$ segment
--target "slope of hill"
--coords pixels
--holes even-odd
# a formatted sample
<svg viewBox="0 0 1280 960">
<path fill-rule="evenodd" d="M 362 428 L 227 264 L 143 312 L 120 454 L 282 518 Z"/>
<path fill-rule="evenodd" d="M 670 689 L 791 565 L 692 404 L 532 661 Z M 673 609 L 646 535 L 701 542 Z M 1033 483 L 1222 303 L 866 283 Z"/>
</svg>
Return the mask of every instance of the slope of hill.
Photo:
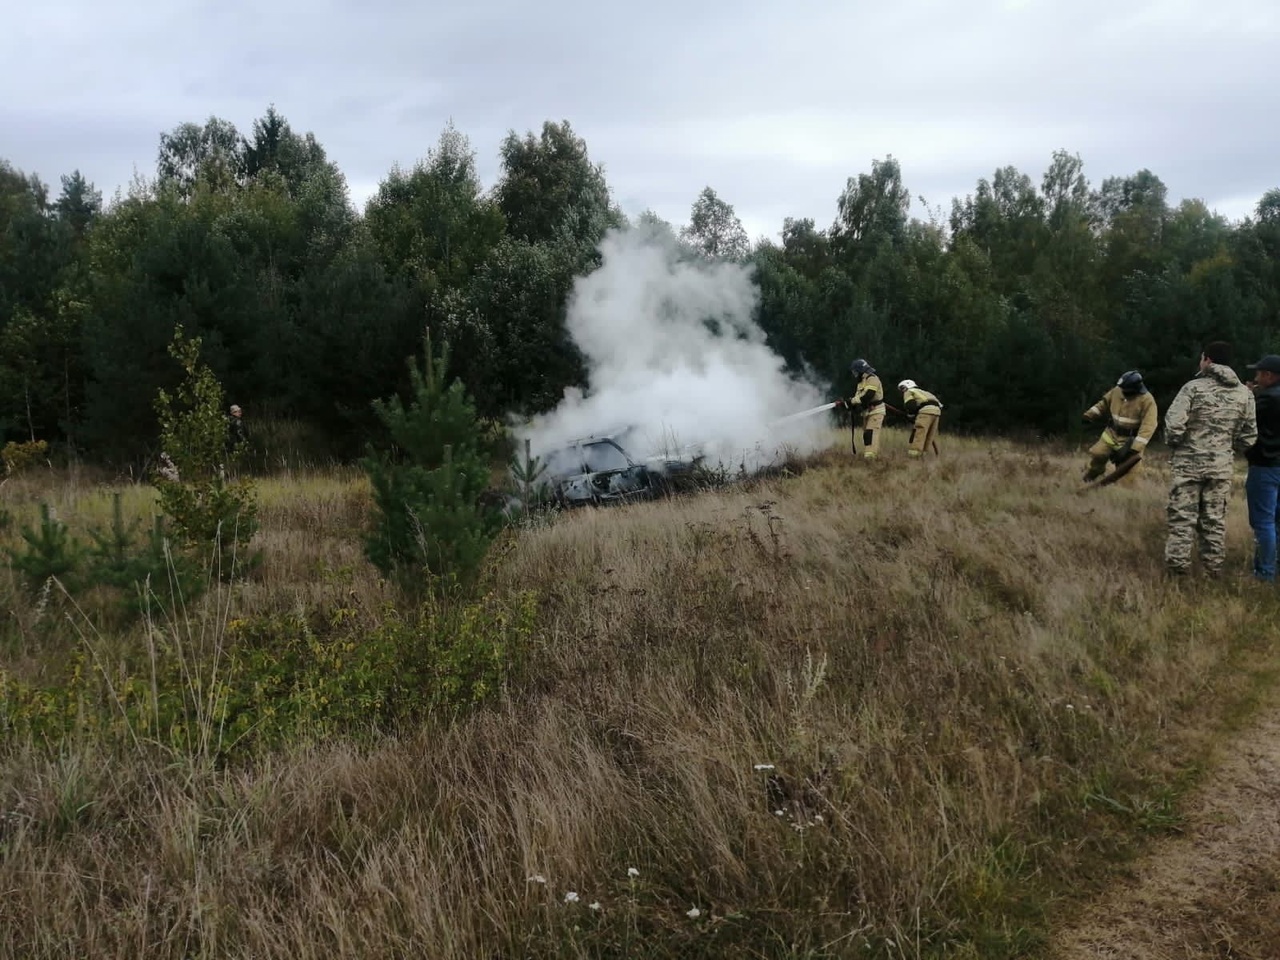
<svg viewBox="0 0 1280 960">
<path fill-rule="evenodd" d="M 371 735 L 358 724 L 216 760 L 197 750 L 76 731 L 51 744 L 0 723 L 0 957 L 616 956 L 621 957 L 1004 957 L 1041 955 L 1049 930 L 1106 882 L 1147 839 L 1179 829 L 1181 796 L 1195 783 L 1227 722 L 1237 723 L 1274 677 L 1277 595 L 1245 580 L 1249 539 L 1242 502 L 1232 503 L 1227 581 L 1172 583 L 1162 579 L 1163 489 L 1158 463 L 1133 488 L 1077 493 L 1080 456 L 944 437 L 942 459 L 908 463 L 894 433 L 885 460 L 869 465 L 832 449 L 785 475 L 670 501 L 564 515 L 523 527 L 497 550 L 487 589 L 497 599 L 530 592 L 537 611 L 501 693 L 465 711 L 437 711 L 392 735 Z M 211 629 L 233 646 L 246 627 L 304 609 L 319 624 L 341 611 L 373 629 L 392 598 L 359 558 L 359 527 L 367 493 L 358 478 L 319 475 L 264 483 L 259 579 L 152 628 L 194 636 Z M 38 631 L 35 606 L 8 577 L 2 668 L 29 685 L 52 684 L 70 651 L 146 649 L 146 631 Z M 54 492 L 66 520 L 104 512 L 105 492 L 67 487 Z M 29 523 L 40 490 L 6 490 L 14 517 Z"/>
</svg>

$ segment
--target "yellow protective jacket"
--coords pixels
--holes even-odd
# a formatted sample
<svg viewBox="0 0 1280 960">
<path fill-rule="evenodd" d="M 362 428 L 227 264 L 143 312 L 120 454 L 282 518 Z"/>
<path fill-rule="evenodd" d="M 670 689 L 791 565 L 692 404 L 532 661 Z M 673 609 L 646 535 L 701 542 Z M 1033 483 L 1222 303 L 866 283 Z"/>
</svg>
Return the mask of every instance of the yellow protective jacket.
<svg viewBox="0 0 1280 960">
<path fill-rule="evenodd" d="M 867 374 L 860 379 L 849 402 L 849 406 L 857 406 L 866 412 L 884 403 L 884 392 L 880 378 L 875 374 Z"/>
<path fill-rule="evenodd" d="M 936 396 L 929 392 L 918 387 L 913 387 L 903 392 L 904 411 L 913 418 L 921 411 L 929 411 L 940 415 L 942 405 Z"/>
<path fill-rule="evenodd" d="M 1105 396 L 1083 414 L 1085 418 L 1092 421 L 1105 421 L 1107 425 L 1102 439 L 1114 449 L 1132 441 L 1131 449 L 1135 452 L 1143 451 L 1156 432 L 1158 424 L 1158 410 L 1156 402 L 1150 393 L 1145 392 L 1126 398 L 1118 385 L 1109 391 Z"/>
</svg>

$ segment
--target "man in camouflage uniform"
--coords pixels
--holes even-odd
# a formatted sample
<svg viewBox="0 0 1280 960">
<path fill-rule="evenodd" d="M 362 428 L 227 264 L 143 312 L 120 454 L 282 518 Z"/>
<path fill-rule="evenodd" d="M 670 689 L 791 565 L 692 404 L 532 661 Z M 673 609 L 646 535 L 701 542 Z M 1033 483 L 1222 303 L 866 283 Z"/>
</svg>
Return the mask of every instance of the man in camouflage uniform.
<svg viewBox="0 0 1280 960">
<path fill-rule="evenodd" d="M 1168 532 L 1164 564 L 1171 575 L 1189 574 L 1197 533 L 1201 562 L 1206 575 L 1219 576 L 1225 560 L 1225 521 L 1233 471 L 1233 448 L 1243 453 L 1256 442 L 1257 433 L 1255 412 L 1251 394 L 1230 366 L 1231 347 L 1222 341 L 1205 345 L 1201 357 L 1199 374 L 1183 386 L 1166 413 L 1165 438 L 1172 450 L 1171 463 L 1172 484 L 1167 505 Z"/>
</svg>

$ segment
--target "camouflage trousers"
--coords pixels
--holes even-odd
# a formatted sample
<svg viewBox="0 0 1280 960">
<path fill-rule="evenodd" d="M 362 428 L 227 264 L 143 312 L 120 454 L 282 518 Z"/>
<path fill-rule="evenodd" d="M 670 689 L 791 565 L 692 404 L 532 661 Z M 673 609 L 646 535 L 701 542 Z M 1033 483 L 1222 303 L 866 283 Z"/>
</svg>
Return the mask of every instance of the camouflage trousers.
<svg viewBox="0 0 1280 960">
<path fill-rule="evenodd" d="M 1194 548 L 1198 544 L 1202 565 L 1206 573 L 1215 575 L 1221 571 L 1225 560 L 1226 518 L 1231 486 L 1231 479 L 1193 479 L 1174 477 L 1167 504 L 1167 523 L 1168 529 L 1165 553 L 1165 567 L 1175 573 L 1189 573 Z"/>
</svg>

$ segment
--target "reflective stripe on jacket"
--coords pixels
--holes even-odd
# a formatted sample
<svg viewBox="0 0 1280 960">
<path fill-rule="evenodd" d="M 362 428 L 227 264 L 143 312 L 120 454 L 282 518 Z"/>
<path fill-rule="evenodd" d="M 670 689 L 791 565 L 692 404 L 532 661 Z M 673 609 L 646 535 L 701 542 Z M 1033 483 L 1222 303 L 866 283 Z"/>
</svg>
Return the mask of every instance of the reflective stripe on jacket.
<svg viewBox="0 0 1280 960">
<path fill-rule="evenodd" d="M 1158 425 L 1158 406 L 1150 393 L 1146 392 L 1126 398 L 1119 386 L 1113 388 L 1083 415 L 1090 420 L 1104 419 L 1108 423 L 1103 435 L 1104 442 L 1114 449 L 1118 448 L 1132 441 L 1132 450 L 1142 451 L 1154 436 Z"/>
<path fill-rule="evenodd" d="M 940 414 L 942 405 L 934 394 L 917 387 L 907 389 L 903 395 L 904 407 L 907 414 L 913 417 L 918 413 L 925 410 Z"/>
<path fill-rule="evenodd" d="M 866 374 L 859 380 L 850 403 L 868 409 L 884 403 L 884 392 L 880 378 L 874 374 Z"/>
</svg>

